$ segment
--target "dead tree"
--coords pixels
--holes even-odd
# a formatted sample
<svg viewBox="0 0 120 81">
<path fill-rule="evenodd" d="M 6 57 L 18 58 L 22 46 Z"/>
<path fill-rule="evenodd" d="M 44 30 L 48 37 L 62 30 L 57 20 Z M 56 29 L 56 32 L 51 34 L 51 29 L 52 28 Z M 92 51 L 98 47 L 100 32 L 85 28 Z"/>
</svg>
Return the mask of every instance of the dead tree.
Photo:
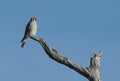
<svg viewBox="0 0 120 81">
<path fill-rule="evenodd" d="M 80 74 L 86 78 L 90 81 L 101 81 L 100 74 L 100 60 L 102 53 L 100 50 L 99 53 L 96 54 L 95 52 L 91 57 L 90 62 L 90 66 L 86 68 L 84 68 L 81 66 L 79 66 L 72 62 L 66 57 L 62 56 L 54 49 L 48 46 L 46 42 L 42 40 L 42 38 L 31 37 L 32 39 L 40 43 L 42 47 L 48 56 L 52 59 L 58 62 L 59 63 L 60 63 L 72 69 Z"/>
</svg>

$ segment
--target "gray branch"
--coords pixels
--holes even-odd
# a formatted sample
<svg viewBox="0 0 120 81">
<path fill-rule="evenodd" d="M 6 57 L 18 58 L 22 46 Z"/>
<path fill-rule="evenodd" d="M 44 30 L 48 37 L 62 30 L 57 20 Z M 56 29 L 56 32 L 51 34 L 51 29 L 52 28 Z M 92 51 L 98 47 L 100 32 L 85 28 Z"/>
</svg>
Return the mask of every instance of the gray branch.
<svg viewBox="0 0 120 81">
<path fill-rule="evenodd" d="M 99 69 L 100 71 L 99 67 L 100 69 L 100 59 L 102 52 L 101 51 L 97 54 L 93 54 L 92 58 L 91 56 L 90 66 L 86 68 L 84 68 L 81 66 L 79 66 L 69 60 L 67 57 L 61 56 L 61 54 L 60 54 L 54 49 L 48 46 L 46 42 L 42 40 L 42 38 L 31 37 L 32 39 L 40 43 L 42 47 L 48 56 L 52 59 L 70 68 L 77 72 L 86 78 L 90 81 L 101 81 L 100 76 Z"/>
</svg>

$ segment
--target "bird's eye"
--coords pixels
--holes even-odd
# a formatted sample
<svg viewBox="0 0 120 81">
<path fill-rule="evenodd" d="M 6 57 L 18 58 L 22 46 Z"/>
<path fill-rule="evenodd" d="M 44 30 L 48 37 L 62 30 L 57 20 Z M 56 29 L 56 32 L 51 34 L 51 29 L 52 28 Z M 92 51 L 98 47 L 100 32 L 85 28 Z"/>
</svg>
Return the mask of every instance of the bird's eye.
<svg viewBox="0 0 120 81">
<path fill-rule="evenodd" d="M 35 18 L 35 21 L 37 21 L 37 18 Z"/>
</svg>

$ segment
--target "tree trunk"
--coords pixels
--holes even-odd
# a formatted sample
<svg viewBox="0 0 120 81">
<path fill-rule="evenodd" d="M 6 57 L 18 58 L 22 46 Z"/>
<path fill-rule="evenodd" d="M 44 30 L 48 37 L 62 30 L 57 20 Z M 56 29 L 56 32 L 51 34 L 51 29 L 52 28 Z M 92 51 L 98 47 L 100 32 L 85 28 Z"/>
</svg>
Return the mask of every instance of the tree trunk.
<svg viewBox="0 0 120 81">
<path fill-rule="evenodd" d="M 46 42 L 44 42 L 41 38 L 31 37 L 32 39 L 40 43 L 42 47 L 48 56 L 52 59 L 58 62 L 59 63 L 60 63 L 70 68 L 71 69 L 72 69 L 80 74 L 86 78 L 90 81 L 101 81 L 100 74 L 100 60 L 102 53 L 100 50 L 99 53 L 96 54 L 95 52 L 91 57 L 90 62 L 90 66 L 86 68 L 81 67 L 83 66 L 78 66 L 78 65 L 72 62 L 66 57 L 62 56 L 54 49 L 48 46 Z"/>
</svg>

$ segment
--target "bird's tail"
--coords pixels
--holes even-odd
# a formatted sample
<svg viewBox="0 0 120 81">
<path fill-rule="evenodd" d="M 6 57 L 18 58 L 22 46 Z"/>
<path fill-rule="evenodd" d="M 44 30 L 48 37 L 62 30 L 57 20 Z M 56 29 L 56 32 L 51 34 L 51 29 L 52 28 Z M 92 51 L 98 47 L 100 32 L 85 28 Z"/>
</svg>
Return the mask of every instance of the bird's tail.
<svg viewBox="0 0 120 81">
<path fill-rule="evenodd" d="M 26 42 L 22 42 L 21 47 L 23 48 Z"/>
<path fill-rule="evenodd" d="M 25 47 L 24 46 L 26 42 L 28 37 L 26 36 L 25 35 L 21 41 L 22 42 L 21 47 Z"/>
</svg>

